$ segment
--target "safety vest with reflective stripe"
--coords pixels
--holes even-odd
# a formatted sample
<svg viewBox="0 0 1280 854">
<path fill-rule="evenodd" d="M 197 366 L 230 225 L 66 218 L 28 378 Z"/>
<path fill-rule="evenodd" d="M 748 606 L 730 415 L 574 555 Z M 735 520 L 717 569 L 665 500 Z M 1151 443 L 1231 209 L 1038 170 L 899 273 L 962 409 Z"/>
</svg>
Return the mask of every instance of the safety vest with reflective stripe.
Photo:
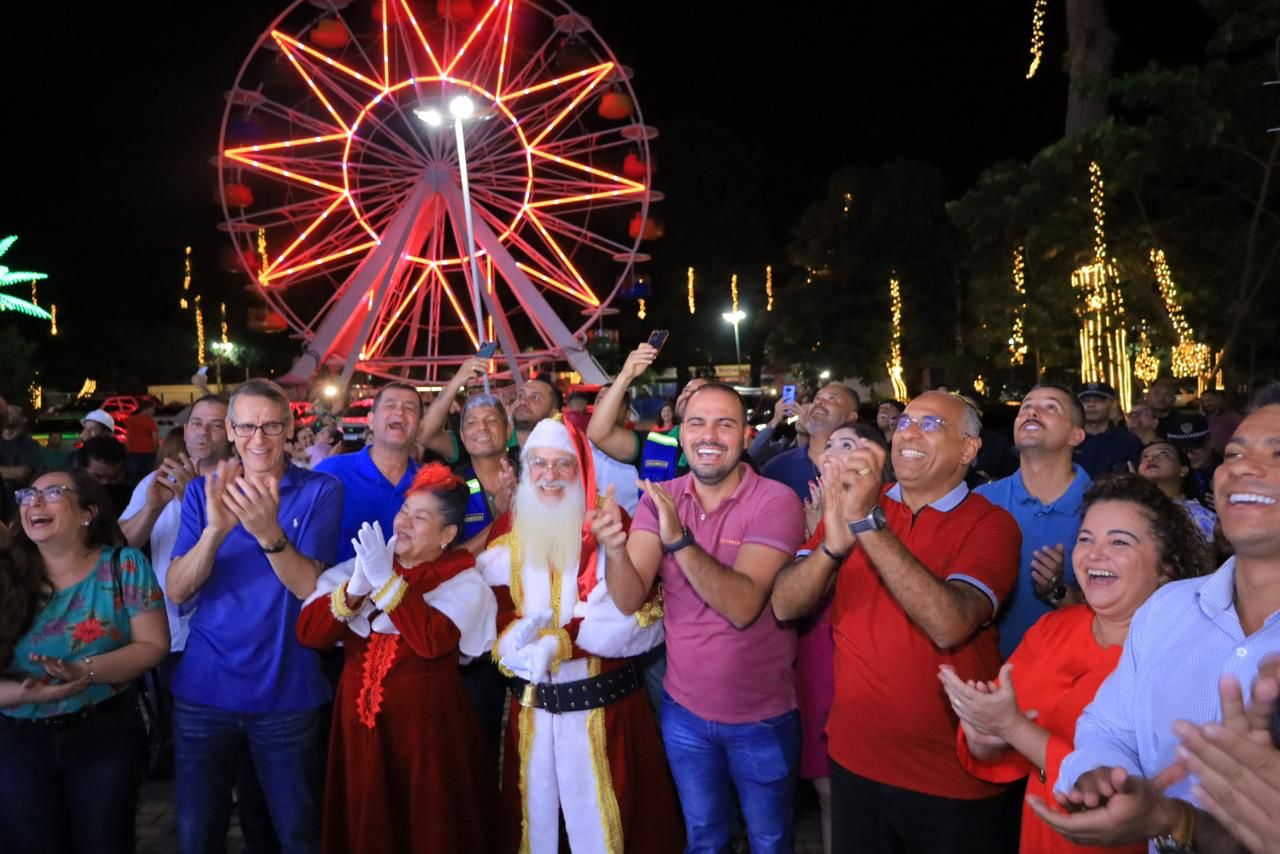
<svg viewBox="0 0 1280 854">
<path fill-rule="evenodd" d="M 642 453 L 641 477 L 658 482 L 676 478 L 677 465 L 680 455 L 680 447 L 678 439 L 670 435 L 654 431 L 647 434 Z"/>
<path fill-rule="evenodd" d="M 466 481 L 469 492 L 468 501 L 465 510 L 463 540 L 468 540 L 492 523 L 494 519 L 486 494 L 478 478 L 473 476 Z M 474 470 L 468 469 L 473 474 Z"/>
</svg>

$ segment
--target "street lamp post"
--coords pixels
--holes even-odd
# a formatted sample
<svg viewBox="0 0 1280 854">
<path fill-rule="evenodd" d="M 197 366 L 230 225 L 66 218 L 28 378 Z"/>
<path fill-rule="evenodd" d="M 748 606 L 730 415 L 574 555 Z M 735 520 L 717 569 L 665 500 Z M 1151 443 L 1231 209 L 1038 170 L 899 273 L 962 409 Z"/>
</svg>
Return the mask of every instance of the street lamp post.
<svg viewBox="0 0 1280 854">
<path fill-rule="evenodd" d="M 736 358 L 735 370 L 740 370 L 741 362 L 740 342 L 739 333 L 739 325 L 747 316 L 745 312 L 739 309 L 728 312 L 722 314 L 723 319 L 733 326 Z"/>
<path fill-rule="evenodd" d="M 480 279 L 475 243 L 471 200 L 463 123 L 474 114 L 474 103 L 465 95 L 459 95 L 450 100 L 449 111 L 452 117 L 459 160 L 459 170 L 464 213 L 464 231 L 471 274 L 471 294 L 476 324 L 476 334 L 481 344 L 485 343 L 485 338 L 481 306 Z M 428 108 L 415 111 L 415 115 L 429 127 L 438 128 L 443 124 L 443 117 L 437 109 Z M 489 377 L 483 374 L 484 392 L 489 393 Z"/>
</svg>

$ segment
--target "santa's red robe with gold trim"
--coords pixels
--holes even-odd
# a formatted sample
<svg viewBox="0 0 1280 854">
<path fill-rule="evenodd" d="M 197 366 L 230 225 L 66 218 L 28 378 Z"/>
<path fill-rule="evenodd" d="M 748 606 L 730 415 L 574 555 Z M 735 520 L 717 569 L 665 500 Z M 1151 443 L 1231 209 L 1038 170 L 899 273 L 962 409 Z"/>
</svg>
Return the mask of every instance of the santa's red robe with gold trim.
<svg viewBox="0 0 1280 854">
<path fill-rule="evenodd" d="M 345 664 L 335 697 L 325 792 L 322 843 L 325 854 L 368 852 L 484 852 L 492 850 L 495 836 L 489 811 L 498 794 L 493 790 L 489 752 L 459 678 L 460 642 L 476 654 L 493 642 L 494 600 L 466 552 L 453 552 L 436 561 L 406 570 L 395 564 L 403 584 L 386 592 L 379 602 L 368 596 L 354 612 L 344 586 L 351 576 L 353 560 L 326 571 L 301 613 L 296 632 L 302 644 L 327 649 L 343 641 Z"/>
<path fill-rule="evenodd" d="M 552 854 L 559 850 L 561 814 L 570 849 L 576 854 L 664 854 L 684 849 L 682 816 L 642 677 L 640 686 L 625 698 L 599 709 L 553 714 L 541 709 L 523 708 L 513 696 L 503 740 L 501 852 Z M 525 556 L 515 532 L 501 533 L 510 528 L 507 518 L 494 527 L 496 536 L 477 564 L 497 596 L 499 637 L 493 648 L 496 659 L 515 651 L 504 632 L 521 616 L 551 610 L 553 626 L 567 633 L 572 654 L 555 664 L 550 683 L 572 682 L 611 671 L 663 642 L 661 609 L 652 601 L 634 615 L 622 615 L 603 589 L 588 604 L 585 592 L 604 585 L 603 554 L 588 538 L 575 574 L 554 571 Z"/>
</svg>

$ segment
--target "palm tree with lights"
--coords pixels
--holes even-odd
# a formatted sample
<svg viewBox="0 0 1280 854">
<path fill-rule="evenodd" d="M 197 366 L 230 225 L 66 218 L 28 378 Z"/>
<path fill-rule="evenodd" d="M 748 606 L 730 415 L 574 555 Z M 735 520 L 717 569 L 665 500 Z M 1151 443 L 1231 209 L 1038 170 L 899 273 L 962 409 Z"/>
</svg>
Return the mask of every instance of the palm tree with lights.
<svg viewBox="0 0 1280 854">
<path fill-rule="evenodd" d="M 0 292 L 0 311 L 14 311 L 45 320 L 51 320 L 51 315 L 33 302 L 20 299 Z M 14 271 L 0 262 L 0 289 L 22 284 L 31 284 L 48 278 L 46 274 L 33 272 Z M 0 260 L 17 239 L 16 234 L 0 239 Z"/>
</svg>

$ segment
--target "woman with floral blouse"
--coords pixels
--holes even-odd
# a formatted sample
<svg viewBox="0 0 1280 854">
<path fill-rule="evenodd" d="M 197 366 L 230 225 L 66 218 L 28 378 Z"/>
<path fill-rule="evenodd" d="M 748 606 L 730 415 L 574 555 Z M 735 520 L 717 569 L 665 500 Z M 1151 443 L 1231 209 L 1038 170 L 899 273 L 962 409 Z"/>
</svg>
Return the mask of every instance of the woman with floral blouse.
<svg viewBox="0 0 1280 854">
<path fill-rule="evenodd" d="M 161 592 L 145 555 L 125 544 L 102 487 L 82 472 L 58 472 L 38 476 L 29 488 L 15 492 L 21 516 L 10 533 L 11 546 L 0 552 L 0 838 L 15 851 L 64 852 L 133 852 L 134 818 L 143 767 L 143 726 L 132 682 L 167 656 L 170 641 Z"/>
</svg>

